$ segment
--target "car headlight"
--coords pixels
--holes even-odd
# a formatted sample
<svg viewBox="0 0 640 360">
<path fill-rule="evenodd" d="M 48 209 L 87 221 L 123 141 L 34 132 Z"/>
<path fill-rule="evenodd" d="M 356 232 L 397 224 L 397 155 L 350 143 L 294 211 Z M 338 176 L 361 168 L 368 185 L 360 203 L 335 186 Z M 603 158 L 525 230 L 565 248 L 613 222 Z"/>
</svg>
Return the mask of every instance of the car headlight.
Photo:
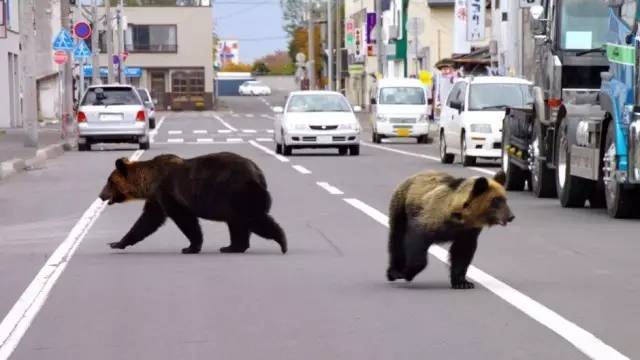
<svg viewBox="0 0 640 360">
<path fill-rule="evenodd" d="M 470 130 L 471 132 L 482 133 L 490 133 L 492 132 L 491 125 L 489 124 L 471 124 L 470 126 Z"/>
<path fill-rule="evenodd" d="M 418 122 L 423 122 L 421 123 L 427 122 L 428 118 L 428 115 L 424 114 L 422 115 L 418 118 Z"/>
<path fill-rule="evenodd" d="M 340 124 L 338 128 L 338 129 L 345 130 L 353 130 L 358 131 L 359 129 L 359 124 L 354 122 L 355 123 L 350 123 Z"/>
<path fill-rule="evenodd" d="M 289 131 L 294 130 L 304 130 L 308 127 L 304 124 L 298 123 L 288 123 L 286 126 Z"/>
<path fill-rule="evenodd" d="M 377 115 L 376 117 L 376 121 L 381 122 L 388 122 L 389 120 L 389 118 L 383 115 Z"/>
</svg>

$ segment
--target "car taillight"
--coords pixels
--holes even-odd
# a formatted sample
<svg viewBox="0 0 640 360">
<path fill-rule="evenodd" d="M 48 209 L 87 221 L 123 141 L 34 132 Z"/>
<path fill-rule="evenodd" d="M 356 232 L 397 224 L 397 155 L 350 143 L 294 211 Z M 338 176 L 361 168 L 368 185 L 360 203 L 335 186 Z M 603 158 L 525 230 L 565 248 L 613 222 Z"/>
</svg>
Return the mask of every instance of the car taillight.
<svg viewBox="0 0 640 360">
<path fill-rule="evenodd" d="M 137 115 L 136 116 L 136 121 L 139 121 L 144 122 L 146 120 L 145 116 L 145 112 L 143 111 L 138 111 Z"/>
<path fill-rule="evenodd" d="M 80 111 L 79 113 L 78 111 L 76 118 L 78 123 L 82 123 L 87 121 L 87 118 L 85 113 Z"/>
</svg>

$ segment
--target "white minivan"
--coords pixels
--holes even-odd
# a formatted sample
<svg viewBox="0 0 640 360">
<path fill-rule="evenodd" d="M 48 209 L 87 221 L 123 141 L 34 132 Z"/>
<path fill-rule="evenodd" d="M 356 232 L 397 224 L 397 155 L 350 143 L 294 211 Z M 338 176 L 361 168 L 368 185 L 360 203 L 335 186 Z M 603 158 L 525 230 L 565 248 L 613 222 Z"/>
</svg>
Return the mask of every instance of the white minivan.
<svg viewBox="0 0 640 360">
<path fill-rule="evenodd" d="M 372 107 L 371 117 L 372 127 L 372 141 L 379 144 L 382 138 L 393 137 L 409 137 L 416 138 L 419 143 L 427 143 L 429 131 L 429 109 L 427 88 L 417 79 L 399 78 L 401 79 L 383 79 L 378 82 L 374 97 L 371 101 Z"/>
</svg>

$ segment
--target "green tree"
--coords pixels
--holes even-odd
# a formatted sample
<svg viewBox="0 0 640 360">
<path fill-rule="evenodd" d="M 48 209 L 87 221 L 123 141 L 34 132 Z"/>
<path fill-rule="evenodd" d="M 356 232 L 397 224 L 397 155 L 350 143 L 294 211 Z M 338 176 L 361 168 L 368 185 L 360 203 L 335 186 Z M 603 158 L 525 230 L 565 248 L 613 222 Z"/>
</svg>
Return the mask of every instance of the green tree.
<svg viewBox="0 0 640 360">
<path fill-rule="evenodd" d="M 256 61 L 253 66 L 252 71 L 253 73 L 263 75 L 270 73 L 270 70 L 266 63 L 261 61 Z"/>
</svg>

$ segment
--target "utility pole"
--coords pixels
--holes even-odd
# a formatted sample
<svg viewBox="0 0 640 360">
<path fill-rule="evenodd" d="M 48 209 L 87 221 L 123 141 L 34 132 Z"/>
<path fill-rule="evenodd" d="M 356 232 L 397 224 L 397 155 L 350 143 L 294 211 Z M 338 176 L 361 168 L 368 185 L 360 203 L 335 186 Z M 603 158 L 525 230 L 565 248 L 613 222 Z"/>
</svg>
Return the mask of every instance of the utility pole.
<svg viewBox="0 0 640 360">
<path fill-rule="evenodd" d="M 37 52 L 36 27 L 35 10 L 35 0 L 29 0 L 21 3 L 21 16 L 20 23 L 23 28 L 21 33 L 23 72 L 22 91 L 22 110 L 23 122 L 25 130 L 25 137 L 24 146 L 38 148 L 37 99 L 37 94 L 35 67 L 35 60 Z"/>
<path fill-rule="evenodd" d="M 118 63 L 118 83 L 124 84 L 125 82 L 122 53 L 123 53 L 123 44 L 124 40 L 123 27 L 122 15 L 123 11 L 123 0 L 119 0 L 119 3 L 116 11 L 117 13 L 117 56 L 119 60 Z"/>
<path fill-rule="evenodd" d="M 79 69 L 78 73 L 79 77 L 78 98 L 77 96 L 78 104 L 81 100 L 82 96 L 84 92 L 84 69 L 85 59 L 80 57 L 79 62 Z M 76 7 L 75 11 L 76 15 L 76 23 L 82 21 L 82 13 L 81 0 L 76 0 Z"/>
<path fill-rule="evenodd" d="M 376 0 L 375 6 L 376 18 L 376 45 L 377 67 L 377 71 L 379 76 L 383 77 L 384 67 L 384 46 L 382 38 L 382 0 Z"/>
<path fill-rule="evenodd" d="M 332 37 L 333 39 L 332 16 L 332 10 L 331 6 L 332 4 L 332 0 L 327 0 L 327 36 L 328 42 L 327 40 L 328 58 L 328 90 L 333 91 L 333 44 Z"/>
<path fill-rule="evenodd" d="M 315 54 L 314 52 L 315 48 L 314 41 L 314 34 L 313 11 L 313 0 L 308 0 L 308 58 L 308 76 L 310 84 L 309 85 L 309 90 L 315 90 L 316 88 L 315 58 Z"/>
<path fill-rule="evenodd" d="M 92 58 L 92 84 L 99 84 L 100 80 L 100 62 L 99 55 L 100 51 L 99 38 L 99 30 L 101 27 L 99 23 L 97 7 L 97 0 L 92 0 L 91 4 L 92 6 L 92 34 L 91 38 Z"/>
<path fill-rule="evenodd" d="M 342 88 L 342 41 L 343 43 L 342 34 L 342 26 L 341 7 L 342 9 L 341 1 L 343 0 L 336 0 L 336 63 L 336 86 L 335 84 L 336 91 L 341 92 Z"/>
<path fill-rule="evenodd" d="M 111 0 L 105 0 L 105 10 L 106 32 L 106 41 L 107 53 L 108 75 L 108 83 L 110 84 L 114 83 L 113 55 L 113 33 L 112 24 L 111 11 L 110 4 Z"/>
<path fill-rule="evenodd" d="M 69 149 L 73 146 L 71 141 L 75 131 L 73 111 L 73 78 L 71 62 L 71 55 L 68 60 L 63 66 L 63 85 L 61 117 L 62 134 L 65 141 L 65 147 Z M 60 5 L 61 28 L 70 31 L 71 15 L 71 6 L 69 0 L 61 0 Z"/>
</svg>

